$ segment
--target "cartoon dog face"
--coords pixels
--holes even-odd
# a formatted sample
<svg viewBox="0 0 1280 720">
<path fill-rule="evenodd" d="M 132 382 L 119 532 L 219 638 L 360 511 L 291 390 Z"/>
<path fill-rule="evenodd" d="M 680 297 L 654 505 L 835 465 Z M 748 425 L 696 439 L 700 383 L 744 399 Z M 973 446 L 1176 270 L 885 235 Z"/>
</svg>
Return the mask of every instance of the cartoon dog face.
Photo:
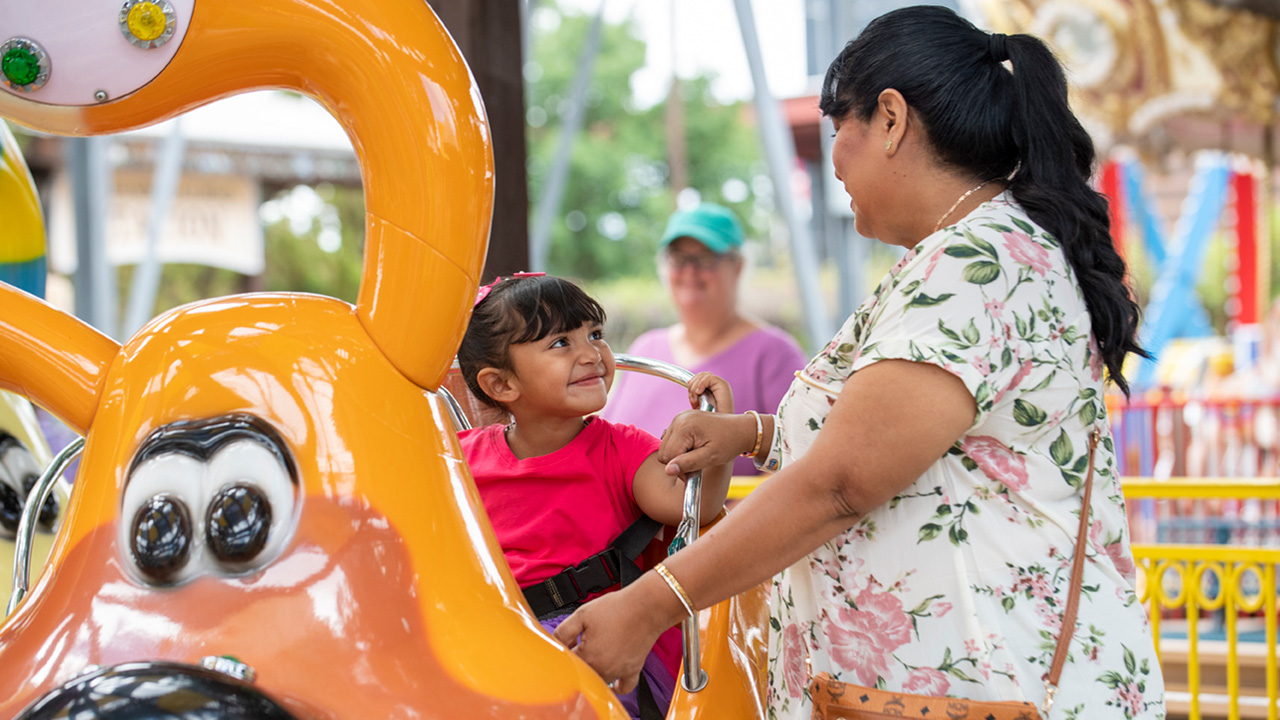
<svg viewBox="0 0 1280 720">
<path fill-rule="evenodd" d="M 447 33 L 422 0 L 266 0 L 250 4 L 211 0 L 178 3 L 129 1 L 115 24 L 95 29 L 119 40 L 102 52 L 126 65 L 157 49 L 172 55 L 149 80 L 87 100 L 81 91 L 113 72 L 108 60 L 80 64 L 64 95 L 40 97 L 60 84 L 0 88 L 0 114 L 46 131 L 77 135 L 115 132 L 159 121 L 222 96 L 259 87 L 289 87 L 317 98 L 347 126 L 362 162 L 366 195 L 366 264 L 358 303 L 292 293 L 238 296 L 197 303 L 163 314 L 121 345 L 28 295 L 0 286 L 0 386 L 33 398 L 87 437 L 80 474 L 47 571 L 0 631 L 0 716 L 10 717 L 94 667 L 147 661 L 194 668 L 206 657 L 229 655 L 255 670 L 257 687 L 291 714 L 310 717 L 625 717 L 620 705 L 591 670 L 540 632 L 525 611 L 480 506 L 442 404 L 432 392 L 448 369 L 466 322 L 483 260 L 492 200 L 492 167 L 487 126 L 473 80 Z M 142 47 L 124 35 L 153 32 L 177 24 L 164 47 Z M 70 64 L 46 49 L 52 79 Z M 0 35 L 29 32 L 2 24 L 15 14 L 0 13 Z M 78 45 L 48 41 L 49 47 L 74 54 Z M 64 18 L 81 16 L 45 5 Z"/>
</svg>

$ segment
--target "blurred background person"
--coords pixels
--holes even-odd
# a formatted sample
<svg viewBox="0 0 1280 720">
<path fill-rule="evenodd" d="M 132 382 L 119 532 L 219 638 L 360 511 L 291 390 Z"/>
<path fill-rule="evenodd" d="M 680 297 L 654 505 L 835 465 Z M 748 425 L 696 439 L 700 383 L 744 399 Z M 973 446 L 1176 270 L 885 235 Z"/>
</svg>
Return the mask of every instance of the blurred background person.
<svg viewBox="0 0 1280 720">
<path fill-rule="evenodd" d="M 731 210 L 716 203 L 703 203 L 691 209 L 677 211 L 670 217 L 660 243 L 659 271 L 680 318 L 675 325 L 649 331 L 636 338 L 626 353 L 671 362 L 695 373 L 712 372 L 730 382 L 738 410 L 773 413 L 797 372 L 807 360 L 796 341 L 786 332 L 763 321 L 743 314 L 738 308 L 738 285 L 744 269 L 742 224 Z M 659 437 L 677 413 L 688 409 L 688 399 L 667 381 L 635 373 L 620 373 L 614 392 L 601 416 L 612 422 L 632 424 Z M 750 458 L 742 457 L 735 462 L 734 475 L 755 475 L 758 471 Z"/>
</svg>

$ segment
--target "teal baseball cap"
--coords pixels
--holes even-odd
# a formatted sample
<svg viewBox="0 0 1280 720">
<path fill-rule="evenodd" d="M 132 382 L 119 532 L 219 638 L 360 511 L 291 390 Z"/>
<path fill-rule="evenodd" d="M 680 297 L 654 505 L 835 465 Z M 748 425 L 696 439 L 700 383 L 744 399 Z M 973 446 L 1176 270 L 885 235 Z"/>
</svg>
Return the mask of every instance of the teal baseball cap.
<svg viewBox="0 0 1280 720">
<path fill-rule="evenodd" d="M 721 255 L 741 247 L 744 241 L 744 234 L 741 224 L 733 211 L 721 205 L 707 202 L 690 209 L 677 211 L 670 216 L 660 243 L 660 249 L 665 248 L 676 239 L 683 237 L 689 237 L 700 242 L 717 255 Z"/>
</svg>

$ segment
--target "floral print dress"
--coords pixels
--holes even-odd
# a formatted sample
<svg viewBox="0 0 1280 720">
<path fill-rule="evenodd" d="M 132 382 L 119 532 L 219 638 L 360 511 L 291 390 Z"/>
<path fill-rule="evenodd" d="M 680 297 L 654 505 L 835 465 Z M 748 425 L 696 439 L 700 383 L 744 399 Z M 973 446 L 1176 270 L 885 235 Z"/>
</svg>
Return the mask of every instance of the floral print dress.
<svg viewBox="0 0 1280 720">
<path fill-rule="evenodd" d="M 849 375 L 880 360 L 901 359 L 938 365 L 961 379 L 976 401 L 977 415 L 971 429 L 911 486 L 775 578 L 771 603 L 768 718 L 809 718 L 812 707 L 806 689 L 811 669 L 847 682 L 919 694 L 990 700 L 1024 700 L 1040 706 L 1068 592 L 1091 429 L 1099 429 L 1089 540 L 1077 624 L 1051 716 L 1055 719 L 1164 718 L 1163 683 L 1145 613 L 1135 594 L 1135 573 L 1103 396 L 1103 372 L 1083 298 L 1063 251 L 1005 192 L 959 222 L 930 236 L 906 254 L 832 340 L 799 374 L 779 407 L 772 449 L 761 464 L 774 470 L 807 451 Z"/>
</svg>

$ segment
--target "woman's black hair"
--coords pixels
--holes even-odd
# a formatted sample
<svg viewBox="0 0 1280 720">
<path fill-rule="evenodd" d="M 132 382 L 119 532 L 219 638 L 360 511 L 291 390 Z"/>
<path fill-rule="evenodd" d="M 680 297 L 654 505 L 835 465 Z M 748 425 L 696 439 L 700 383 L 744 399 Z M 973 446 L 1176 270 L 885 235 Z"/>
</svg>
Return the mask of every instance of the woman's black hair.
<svg viewBox="0 0 1280 720">
<path fill-rule="evenodd" d="M 603 307 L 575 284 L 567 280 L 551 276 L 527 276 L 500 280 L 475 307 L 457 355 L 461 372 L 470 390 L 477 399 L 492 407 L 506 409 L 484 392 L 477 383 L 477 374 L 487 366 L 507 371 L 512 369 L 509 349 L 510 345 L 538 341 L 550 335 L 571 331 L 588 324 L 604 324 L 607 317 Z"/>
<path fill-rule="evenodd" d="M 975 181 L 1002 179 L 1026 213 L 1060 243 L 1080 283 L 1100 353 L 1112 380 L 1127 395 L 1130 390 L 1121 370 L 1127 353 L 1150 357 L 1135 338 L 1141 312 L 1126 283 L 1126 265 L 1112 243 L 1107 199 L 1088 184 L 1096 162 L 1093 141 L 1069 108 L 1066 81 L 1061 65 L 1043 42 L 1034 36 L 987 34 L 944 6 L 914 6 L 890 12 L 872 21 L 859 36 L 849 42 L 827 69 L 819 106 L 825 116 L 870 121 L 883 90 L 897 89 L 920 120 L 935 156 L 944 164 L 971 174 Z"/>
</svg>

